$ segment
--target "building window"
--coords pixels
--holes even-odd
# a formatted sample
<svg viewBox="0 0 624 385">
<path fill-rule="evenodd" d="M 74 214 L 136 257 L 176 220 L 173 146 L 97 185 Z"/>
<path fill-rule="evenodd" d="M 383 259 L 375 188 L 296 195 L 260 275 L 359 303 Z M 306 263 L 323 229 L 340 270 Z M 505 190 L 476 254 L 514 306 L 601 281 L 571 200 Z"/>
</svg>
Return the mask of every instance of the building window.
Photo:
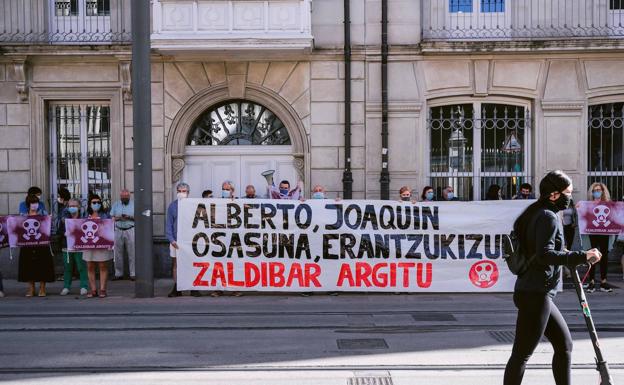
<svg viewBox="0 0 624 385">
<path fill-rule="evenodd" d="M 52 104 L 49 109 L 50 149 L 52 202 L 55 201 L 58 189 L 62 187 L 68 189 L 73 198 L 80 199 L 85 204 L 90 194 L 99 194 L 105 206 L 110 206 L 111 198 L 111 158 L 110 109 L 109 105 L 95 104 Z"/>
<path fill-rule="evenodd" d="M 86 16 L 110 16 L 110 0 L 86 0 Z"/>
<path fill-rule="evenodd" d="M 78 0 L 55 0 L 54 4 L 55 8 L 55 16 L 78 16 Z"/>
<path fill-rule="evenodd" d="M 624 200 L 624 130 L 623 126 L 624 114 L 624 103 L 611 103 L 589 106 L 588 115 L 588 184 L 596 182 L 603 182 L 609 189 L 613 200 Z"/>
<path fill-rule="evenodd" d="M 272 112 L 264 106 L 248 101 L 239 100 L 226 102 L 204 112 L 195 122 L 187 140 L 187 145 L 291 145 L 290 139 L 287 129 L 279 118 Z"/>
<path fill-rule="evenodd" d="M 612 10 L 624 10 L 624 0 L 610 0 L 609 9 Z"/>
<path fill-rule="evenodd" d="M 503 0 L 481 0 L 481 12 L 505 12 L 505 1 Z"/>
<path fill-rule="evenodd" d="M 488 103 L 468 103 L 433 107 L 429 109 L 428 128 L 430 139 L 430 181 L 438 197 L 445 186 L 452 186 L 459 197 L 465 200 L 484 200 L 489 186 L 496 184 L 502 188 L 502 194 L 505 199 L 509 199 L 518 193 L 520 184 L 527 182 L 531 183 L 528 160 L 530 142 L 528 137 L 530 124 L 529 110 L 522 106 Z"/>
<path fill-rule="evenodd" d="M 454 13 L 471 13 L 473 10 L 473 0 L 449 0 L 449 12 Z"/>
<path fill-rule="evenodd" d="M 76 16 L 80 15 L 80 11 L 84 6 L 86 16 L 110 16 L 110 0 L 55 0 L 54 2 L 55 16 Z"/>
</svg>

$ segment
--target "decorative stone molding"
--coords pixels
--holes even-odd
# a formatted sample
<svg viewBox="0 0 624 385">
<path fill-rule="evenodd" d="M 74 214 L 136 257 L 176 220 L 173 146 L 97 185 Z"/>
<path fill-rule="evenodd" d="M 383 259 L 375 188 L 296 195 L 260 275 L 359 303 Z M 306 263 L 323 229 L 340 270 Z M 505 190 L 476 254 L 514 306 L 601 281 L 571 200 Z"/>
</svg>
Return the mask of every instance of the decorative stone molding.
<svg viewBox="0 0 624 385">
<path fill-rule="evenodd" d="M 586 105 L 583 101 L 574 100 L 570 101 L 560 101 L 542 101 L 541 105 L 544 117 L 550 117 L 573 116 L 579 117 L 582 115 Z"/>
<path fill-rule="evenodd" d="M 122 84 L 121 88 L 123 93 L 123 97 L 124 101 L 132 101 L 131 78 L 131 60 L 122 60 L 119 64 L 120 68 Z"/>
<path fill-rule="evenodd" d="M 205 1 L 200 0 L 152 0 L 153 29 L 151 37 L 153 48 L 162 52 L 186 50 L 216 50 L 231 49 L 252 50 L 281 49 L 289 51 L 297 50 L 308 51 L 312 50 L 311 19 L 311 0 L 250 1 L 246 0 Z"/>
<path fill-rule="evenodd" d="M 297 172 L 299 180 L 303 181 L 306 179 L 305 176 L 305 159 L 304 154 L 293 154 L 294 159 L 293 160 L 293 164 Z"/>
<path fill-rule="evenodd" d="M 543 111 L 552 110 L 579 110 L 585 108 L 585 103 L 580 101 L 542 101 L 541 104 Z"/>
<path fill-rule="evenodd" d="M 18 95 L 20 101 L 27 101 L 28 99 L 27 74 L 26 76 L 27 70 L 26 66 L 27 56 L 19 56 L 17 57 L 13 57 L 13 66 L 15 75 L 17 82 L 16 87 Z"/>
<path fill-rule="evenodd" d="M 394 102 L 390 101 L 388 104 L 388 114 L 404 114 L 419 115 L 421 111 L 422 107 L 422 102 Z M 373 115 L 381 114 L 382 110 L 382 106 L 380 102 L 370 102 L 366 104 L 366 112 Z"/>
<path fill-rule="evenodd" d="M 171 156 L 172 160 L 172 179 L 171 177 L 172 183 L 174 183 L 179 182 L 184 168 L 185 166 L 184 154 L 174 154 Z"/>
</svg>

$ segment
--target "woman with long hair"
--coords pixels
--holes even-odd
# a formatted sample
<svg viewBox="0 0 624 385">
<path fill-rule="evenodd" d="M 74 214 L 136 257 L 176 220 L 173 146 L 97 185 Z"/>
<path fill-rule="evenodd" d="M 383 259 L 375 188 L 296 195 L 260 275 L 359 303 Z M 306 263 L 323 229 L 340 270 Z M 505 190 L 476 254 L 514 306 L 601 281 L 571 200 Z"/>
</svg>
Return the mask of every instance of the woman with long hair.
<svg viewBox="0 0 624 385">
<path fill-rule="evenodd" d="M 514 303 L 518 310 L 515 339 L 511 356 L 505 369 L 504 385 L 516 385 L 521 384 L 526 365 L 542 336 L 546 336 L 553 346 L 554 355 L 551 363 L 556 385 L 569 385 L 571 376 L 571 362 L 572 340 L 567 324 L 553 301 L 557 287 L 561 280 L 562 265 L 573 267 L 588 261 L 594 262 L 601 259 L 601 253 L 595 249 L 587 251 L 568 251 L 565 247 L 562 224 L 556 213 L 569 207 L 573 188 L 571 179 L 562 171 L 551 171 L 543 178 L 539 186 L 540 198 L 526 209 L 515 221 L 514 230 L 520 239 L 520 249 L 527 258 L 534 257 L 528 270 L 517 278 L 513 297 Z"/>
<path fill-rule="evenodd" d="M 599 290 L 603 292 L 612 292 L 615 287 L 607 282 L 608 262 L 608 258 L 610 235 L 589 235 L 590 247 L 598 249 L 605 257 L 600 263 L 600 275 L 601 281 Z M 590 187 L 588 193 L 588 200 L 592 201 L 597 204 L 611 201 L 609 190 L 605 184 L 599 182 L 595 182 Z M 586 288 L 587 292 L 593 292 L 596 290 L 595 279 L 595 266 L 593 265 L 590 270 L 588 276 L 590 280 Z"/>
<path fill-rule="evenodd" d="M 18 282 L 28 282 L 28 289 L 25 297 L 33 297 L 35 294 L 35 282 L 39 282 L 39 286 L 38 297 L 44 297 L 47 295 L 46 290 L 46 284 L 55 280 L 53 256 L 49 245 L 33 246 L 20 248 L 18 270 Z M 24 202 L 27 208 L 26 216 L 34 216 L 47 215 L 42 212 L 39 198 L 35 195 L 28 195 Z"/>
</svg>

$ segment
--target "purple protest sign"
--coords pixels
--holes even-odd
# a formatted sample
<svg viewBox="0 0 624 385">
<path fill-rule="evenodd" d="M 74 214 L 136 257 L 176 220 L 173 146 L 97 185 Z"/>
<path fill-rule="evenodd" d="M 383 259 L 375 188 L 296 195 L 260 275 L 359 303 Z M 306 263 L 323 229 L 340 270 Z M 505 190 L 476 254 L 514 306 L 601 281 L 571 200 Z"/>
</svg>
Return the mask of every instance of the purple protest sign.
<svg viewBox="0 0 624 385">
<path fill-rule="evenodd" d="M 67 249 L 70 251 L 95 250 L 111 250 L 114 245 L 114 225 L 112 219 L 97 219 L 86 218 L 82 219 L 65 219 L 65 223 L 67 243 Z"/>
<path fill-rule="evenodd" d="M 7 223 L 9 242 L 10 247 L 27 247 L 48 245 L 50 243 L 51 221 L 51 216 L 38 216 L 11 216 L 7 218 Z"/>
<path fill-rule="evenodd" d="M 624 202 L 616 202 L 610 201 L 606 202 L 580 201 L 577 207 L 579 222 L 579 230 L 581 234 L 599 235 L 617 235 L 624 230 Z"/>
<path fill-rule="evenodd" d="M 0 248 L 4 248 L 9 246 L 9 241 L 7 225 L 7 221 L 8 217 L 6 216 L 0 216 Z"/>
</svg>

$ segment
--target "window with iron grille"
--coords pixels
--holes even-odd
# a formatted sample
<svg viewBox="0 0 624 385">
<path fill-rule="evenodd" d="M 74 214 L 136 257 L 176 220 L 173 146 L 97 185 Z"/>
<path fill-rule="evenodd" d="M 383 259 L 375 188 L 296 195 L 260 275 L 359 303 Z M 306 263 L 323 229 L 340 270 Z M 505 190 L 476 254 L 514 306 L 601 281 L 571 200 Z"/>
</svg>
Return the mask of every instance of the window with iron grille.
<svg viewBox="0 0 624 385">
<path fill-rule="evenodd" d="M 457 12 L 466 13 L 470 13 L 472 12 L 473 4 L 473 0 L 449 0 L 449 12 L 454 13 L 459 13 Z"/>
<path fill-rule="evenodd" d="M 613 200 L 624 200 L 624 103 L 608 103 L 589 106 L 588 117 L 588 186 L 597 181 L 604 183 L 610 191 Z"/>
<path fill-rule="evenodd" d="M 199 145 L 287 145 L 291 144 L 287 129 L 282 122 L 275 114 L 265 107 L 250 101 L 240 100 L 224 102 L 205 112 L 195 121 L 192 129 L 187 139 L 187 144 L 192 146 Z"/>
<path fill-rule="evenodd" d="M 55 0 L 54 2 L 55 16 L 77 16 L 81 14 L 81 9 L 85 9 L 84 14 L 87 16 L 99 16 L 110 15 L 110 0 Z"/>
<path fill-rule="evenodd" d="M 609 7 L 610 10 L 624 10 L 624 0 L 610 0 Z"/>
<path fill-rule="evenodd" d="M 524 106 L 488 103 L 466 103 L 430 107 L 427 122 L 430 148 L 429 173 L 430 182 L 439 198 L 442 194 L 442 190 L 447 186 L 453 187 L 457 196 L 463 200 L 484 200 L 489 186 L 496 184 L 501 187 L 504 199 L 509 199 L 518 193 L 521 183 L 531 183 L 529 158 L 530 150 L 530 111 Z"/>
<path fill-rule="evenodd" d="M 109 207 L 111 198 L 111 146 L 110 123 L 110 106 L 101 104 L 79 103 L 81 104 L 50 104 L 48 117 L 50 137 L 50 170 L 52 202 L 55 202 L 58 189 L 62 187 L 67 189 L 71 194 L 73 198 L 80 199 L 84 208 L 90 194 L 98 194 L 102 199 L 105 207 Z"/>
</svg>

